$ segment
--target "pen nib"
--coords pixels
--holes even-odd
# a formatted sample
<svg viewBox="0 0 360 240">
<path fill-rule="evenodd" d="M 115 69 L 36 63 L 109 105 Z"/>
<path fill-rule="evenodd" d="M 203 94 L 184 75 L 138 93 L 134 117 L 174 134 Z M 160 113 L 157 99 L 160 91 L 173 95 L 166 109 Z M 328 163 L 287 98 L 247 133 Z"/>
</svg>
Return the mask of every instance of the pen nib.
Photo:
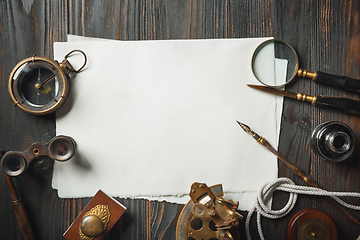
<svg viewBox="0 0 360 240">
<path fill-rule="evenodd" d="M 237 122 L 240 126 L 245 132 L 250 133 L 251 131 L 250 127 L 238 121 Z"/>
<path fill-rule="evenodd" d="M 263 138 L 259 135 L 251 130 L 251 128 L 245 124 L 242 123 L 238 121 L 237 122 L 242 129 L 247 133 L 251 135 L 255 140 L 259 142 L 262 141 Z"/>
</svg>

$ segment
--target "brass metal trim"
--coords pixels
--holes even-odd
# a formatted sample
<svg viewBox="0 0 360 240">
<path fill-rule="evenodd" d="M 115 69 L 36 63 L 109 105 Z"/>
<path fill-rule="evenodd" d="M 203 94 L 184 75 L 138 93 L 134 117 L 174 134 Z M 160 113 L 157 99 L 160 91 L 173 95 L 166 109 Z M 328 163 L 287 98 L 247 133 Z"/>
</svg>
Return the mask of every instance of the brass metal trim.
<svg viewBox="0 0 360 240">
<path fill-rule="evenodd" d="M 92 215 L 94 215 L 100 218 L 101 222 L 103 223 L 103 227 L 101 233 L 104 232 L 110 220 L 110 211 L 108 206 L 106 205 L 97 205 L 91 209 L 83 216 L 82 220 L 84 220 L 85 217 Z M 97 236 L 93 237 L 92 237 L 85 235 L 82 229 L 82 221 L 79 227 L 79 233 L 82 240 L 91 240 L 95 238 Z"/>
<path fill-rule="evenodd" d="M 317 76 L 317 72 L 316 71 L 314 72 L 308 72 L 307 70 L 299 69 L 298 72 L 298 76 L 303 77 L 309 78 L 313 80 L 315 80 Z"/>
<path fill-rule="evenodd" d="M 53 60 L 50 59 L 45 57 L 36 56 L 32 56 L 22 60 L 14 67 L 10 74 L 8 84 L 8 91 L 11 99 L 15 105 L 17 107 L 23 111 L 32 114 L 37 115 L 41 115 L 50 113 L 55 111 L 63 104 L 69 93 L 70 83 L 69 85 L 68 78 L 68 77 L 65 71 L 60 68 L 59 64 Z M 49 64 L 55 68 L 59 73 L 61 75 L 60 79 L 58 79 L 60 85 L 60 81 L 62 86 L 61 93 L 60 91 L 61 96 L 65 96 L 65 98 L 60 98 L 61 100 L 49 108 L 48 108 L 41 110 L 32 110 L 25 107 L 18 100 L 13 90 L 13 83 L 14 79 L 13 78 L 17 70 L 24 64 L 30 62 L 34 62 L 36 61 L 43 61 Z"/>
<path fill-rule="evenodd" d="M 297 93 L 296 98 L 298 100 L 311 103 L 312 104 L 314 104 L 316 101 L 316 96 L 308 95 L 300 93 Z"/>
</svg>

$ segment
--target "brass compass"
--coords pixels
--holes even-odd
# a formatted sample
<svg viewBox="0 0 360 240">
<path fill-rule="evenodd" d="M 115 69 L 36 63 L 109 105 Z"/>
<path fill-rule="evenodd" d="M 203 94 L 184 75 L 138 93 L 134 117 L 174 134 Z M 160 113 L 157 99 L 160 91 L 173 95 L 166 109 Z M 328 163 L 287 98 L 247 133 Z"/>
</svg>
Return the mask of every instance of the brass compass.
<svg viewBox="0 0 360 240">
<path fill-rule="evenodd" d="M 20 61 L 13 69 L 10 74 L 8 85 L 8 89 L 11 99 L 18 108 L 25 112 L 36 115 L 42 115 L 54 112 L 62 106 L 67 98 L 70 90 L 69 73 L 73 72 L 78 73 L 85 67 L 87 60 L 85 53 L 80 50 L 73 50 L 66 55 L 61 63 L 45 57 L 37 56 L 33 56 Z M 77 70 L 74 69 L 67 59 L 72 54 L 76 52 L 81 53 L 84 57 L 84 63 L 82 67 Z"/>
</svg>

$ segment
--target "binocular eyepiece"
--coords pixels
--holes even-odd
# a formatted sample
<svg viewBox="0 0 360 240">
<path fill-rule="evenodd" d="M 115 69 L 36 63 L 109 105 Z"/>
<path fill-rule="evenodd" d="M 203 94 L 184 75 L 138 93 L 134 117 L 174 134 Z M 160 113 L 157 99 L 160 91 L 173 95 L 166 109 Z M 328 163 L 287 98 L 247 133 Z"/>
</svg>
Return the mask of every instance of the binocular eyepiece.
<svg viewBox="0 0 360 240">
<path fill-rule="evenodd" d="M 45 144 L 38 142 L 33 143 L 29 148 L 22 152 L 16 151 L 9 151 L 2 156 L 1 160 L 0 165 L 4 173 L 10 176 L 18 176 L 25 171 L 32 160 L 42 157 L 46 157 L 46 156 L 58 161 L 66 161 L 73 157 L 75 152 L 76 144 L 73 138 L 66 136 L 60 135 L 53 138 L 47 143 Z"/>
</svg>

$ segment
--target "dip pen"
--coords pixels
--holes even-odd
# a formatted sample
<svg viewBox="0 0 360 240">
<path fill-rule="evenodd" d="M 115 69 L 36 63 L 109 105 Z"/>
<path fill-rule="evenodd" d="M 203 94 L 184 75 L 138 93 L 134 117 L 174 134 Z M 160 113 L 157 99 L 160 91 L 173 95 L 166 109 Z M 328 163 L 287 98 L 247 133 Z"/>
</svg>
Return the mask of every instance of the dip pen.
<svg viewBox="0 0 360 240">
<path fill-rule="evenodd" d="M 257 142 L 279 158 L 293 173 L 300 177 L 308 184 L 313 187 L 320 188 L 320 186 L 316 184 L 316 183 L 311 177 L 306 175 L 303 171 L 296 166 L 290 162 L 277 151 L 274 148 L 267 140 L 250 129 L 250 127 L 238 121 L 237 122 L 243 130 L 252 136 Z M 347 216 L 350 220 L 360 226 L 360 222 L 349 212 L 342 206 L 332 198 L 328 196 L 325 197 L 331 202 Z"/>
</svg>

